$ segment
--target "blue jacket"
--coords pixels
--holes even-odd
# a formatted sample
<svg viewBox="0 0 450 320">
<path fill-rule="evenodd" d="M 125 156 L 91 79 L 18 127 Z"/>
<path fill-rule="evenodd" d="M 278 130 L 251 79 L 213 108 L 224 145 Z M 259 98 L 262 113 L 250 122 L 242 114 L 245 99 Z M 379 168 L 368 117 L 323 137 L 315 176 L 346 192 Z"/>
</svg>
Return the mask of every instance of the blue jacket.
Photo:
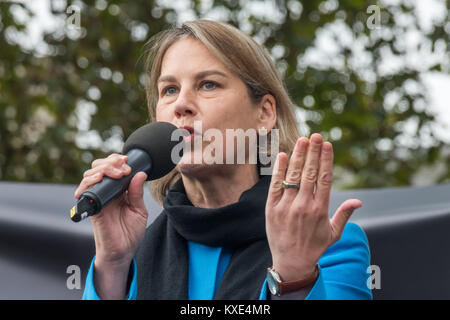
<svg viewBox="0 0 450 320">
<path fill-rule="evenodd" d="M 367 237 L 361 227 L 353 223 L 347 223 L 340 240 L 327 249 L 318 262 L 319 266 L 319 276 L 306 298 L 310 300 L 349 300 L 372 299 L 372 293 L 367 284 L 370 274 L 366 272 L 370 264 L 370 255 Z M 212 247 L 193 242 L 188 242 L 189 260 L 188 296 L 190 300 L 212 300 L 233 253 L 221 247 Z M 86 279 L 83 300 L 95 300 L 100 299 L 95 290 L 93 279 L 94 257 Z M 128 295 L 129 300 L 136 300 L 137 290 L 137 269 L 134 259 L 131 268 L 133 273 Z M 261 287 L 259 299 L 264 301 L 270 294 L 265 280 Z"/>
</svg>

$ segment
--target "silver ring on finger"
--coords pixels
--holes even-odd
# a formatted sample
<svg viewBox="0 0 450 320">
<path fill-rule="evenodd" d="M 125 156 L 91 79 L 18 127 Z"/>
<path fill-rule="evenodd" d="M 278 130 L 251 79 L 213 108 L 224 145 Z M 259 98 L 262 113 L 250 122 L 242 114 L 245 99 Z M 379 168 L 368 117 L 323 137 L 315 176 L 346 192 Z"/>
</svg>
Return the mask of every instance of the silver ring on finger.
<svg viewBox="0 0 450 320">
<path fill-rule="evenodd" d="M 282 188 L 285 189 L 291 188 L 298 189 L 300 188 L 300 183 L 289 183 L 284 180 L 282 182 Z"/>
</svg>

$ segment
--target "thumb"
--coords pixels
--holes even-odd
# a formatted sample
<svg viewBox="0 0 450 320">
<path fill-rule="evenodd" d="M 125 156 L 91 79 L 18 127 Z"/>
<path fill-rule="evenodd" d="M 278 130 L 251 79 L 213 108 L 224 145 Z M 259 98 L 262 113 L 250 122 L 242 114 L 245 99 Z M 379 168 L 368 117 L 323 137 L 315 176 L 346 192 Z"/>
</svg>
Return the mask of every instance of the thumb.
<svg viewBox="0 0 450 320">
<path fill-rule="evenodd" d="M 145 182 L 147 178 L 147 174 L 144 172 L 138 172 L 132 179 L 129 185 L 127 194 L 130 207 L 135 208 L 145 208 L 143 197 L 144 189 L 143 191 L 144 182 Z"/>
<path fill-rule="evenodd" d="M 333 239 L 338 240 L 341 236 L 343 231 L 346 224 L 350 218 L 354 211 L 362 206 L 362 202 L 357 199 L 350 199 L 343 202 L 337 210 L 333 216 L 330 223 L 333 231 Z"/>
</svg>

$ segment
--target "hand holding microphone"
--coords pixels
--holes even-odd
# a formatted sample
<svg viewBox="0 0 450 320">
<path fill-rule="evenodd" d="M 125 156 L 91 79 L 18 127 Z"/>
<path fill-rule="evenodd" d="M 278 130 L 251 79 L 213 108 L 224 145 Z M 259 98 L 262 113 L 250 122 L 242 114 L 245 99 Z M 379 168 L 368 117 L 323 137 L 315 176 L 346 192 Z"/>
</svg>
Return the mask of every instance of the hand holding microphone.
<svg viewBox="0 0 450 320">
<path fill-rule="evenodd" d="M 126 141 L 123 151 L 125 155 L 113 154 L 104 159 L 97 159 L 92 164 L 92 168 L 84 173 L 83 179 L 75 192 L 75 196 L 78 200 L 77 204 L 72 208 L 70 217 L 74 221 L 79 221 L 90 215 L 93 226 L 96 250 L 95 267 L 96 274 L 95 283 L 98 294 L 104 298 L 123 299 L 130 264 L 137 248 L 144 237 L 148 214 L 143 198 L 143 185 L 146 180 L 158 179 L 172 170 L 177 165 L 172 161 L 171 152 L 174 146 L 184 140 L 172 141 L 171 137 L 176 127 L 169 123 L 163 122 L 156 122 L 145 125 L 134 132 Z"/>
<path fill-rule="evenodd" d="M 122 162 L 113 154 L 114 158 L 108 164 L 120 166 L 115 168 L 107 165 L 107 163 L 101 163 L 97 160 L 93 162 L 92 169 L 85 172 L 84 178 L 74 196 L 79 199 L 76 205 L 71 209 L 70 216 L 74 222 L 78 222 L 87 217 L 99 213 L 109 202 L 118 197 L 126 191 L 134 175 L 141 171 L 147 174 L 147 180 L 157 179 L 165 175 L 173 169 L 176 165 L 172 156 L 172 150 L 179 142 L 183 143 L 182 138 L 178 141 L 172 139 L 172 135 L 177 128 L 172 124 L 165 122 L 156 122 L 145 125 L 132 133 L 125 143 L 123 150 L 124 155 L 121 160 L 127 159 L 127 164 Z M 110 176 L 102 179 L 104 174 Z M 91 186 L 86 191 L 86 185 Z"/>
</svg>

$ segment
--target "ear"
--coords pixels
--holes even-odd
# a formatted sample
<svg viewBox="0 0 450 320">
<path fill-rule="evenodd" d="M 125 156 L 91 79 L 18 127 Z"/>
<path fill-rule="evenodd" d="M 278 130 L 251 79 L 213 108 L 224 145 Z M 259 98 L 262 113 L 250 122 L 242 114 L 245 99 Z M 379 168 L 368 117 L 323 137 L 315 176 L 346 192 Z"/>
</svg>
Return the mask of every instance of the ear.
<svg viewBox="0 0 450 320">
<path fill-rule="evenodd" d="M 268 133 L 275 125 L 277 117 L 276 110 L 276 100 L 271 94 L 267 94 L 263 96 L 258 106 L 258 129 L 264 126 L 267 130 Z"/>
</svg>

